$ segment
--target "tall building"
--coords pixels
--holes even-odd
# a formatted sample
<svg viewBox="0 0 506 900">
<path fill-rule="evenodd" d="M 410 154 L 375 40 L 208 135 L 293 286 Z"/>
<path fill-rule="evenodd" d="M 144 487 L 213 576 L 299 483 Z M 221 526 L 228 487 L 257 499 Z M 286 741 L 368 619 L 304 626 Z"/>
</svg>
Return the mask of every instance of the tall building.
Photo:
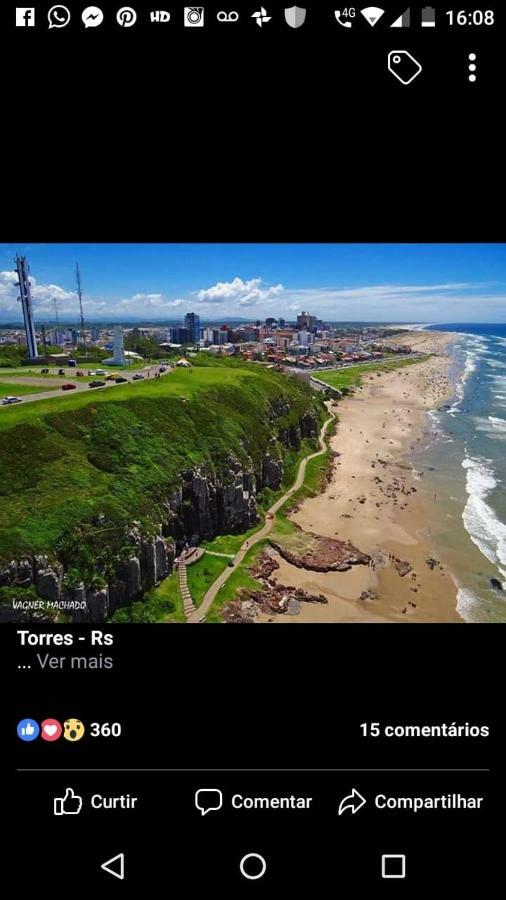
<svg viewBox="0 0 506 900">
<path fill-rule="evenodd" d="M 185 344 L 190 342 L 189 330 L 185 327 L 176 326 L 170 328 L 170 339 L 172 343 L 179 344 Z"/>
<path fill-rule="evenodd" d="M 55 328 L 50 331 L 48 336 L 50 344 L 57 346 L 63 346 L 65 339 L 65 330 L 61 328 Z"/>
<path fill-rule="evenodd" d="M 224 345 L 228 340 L 228 333 L 225 331 L 220 329 L 208 327 L 202 331 L 202 338 L 207 345 Z"/>
<path fill-rule="evenodd" d="M 200 316 L 192 312 L 185 315 L 184 323 L 184 327 L 188 330 L 190 342 L 194 343 L 198 343 L 200 339 Z"/>
<path fill-rule="evenodd" d="M 304 311 L 302 311 L 297 317 L 297 329 L 300 331 L 312 331 L 314 327 L 315 317 Z"/>
</svg>

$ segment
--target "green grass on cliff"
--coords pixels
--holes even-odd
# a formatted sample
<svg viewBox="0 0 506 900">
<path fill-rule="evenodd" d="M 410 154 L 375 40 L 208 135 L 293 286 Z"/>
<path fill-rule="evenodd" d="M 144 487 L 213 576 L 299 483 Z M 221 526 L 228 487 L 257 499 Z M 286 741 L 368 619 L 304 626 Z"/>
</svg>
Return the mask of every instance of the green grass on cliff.
<svg viewBox="0 0 506 900">
<path fill-rule="evenodd" d="M 187 567 L 187 582 L 190 593 L 195 606 L 199 606 L 206 592 L 216 579 L 227 566 L 229 561 L 227 558 L 214 556 L 206 554 L 196 563 Z"/>
<path fill-rule="evenodd" d="M 230 451 L 246 464 L 248 455 L 258 464 L 270 445 L 271 435 L 295 423 L 310 407 L 321 415 L 321 402 L 306 384 L 255 364 L 221 363 L 216 365 L 196 365 L 190 370 L 176 370 L 164 378 L 125 385 L 108 391 L 44 400 L 4 409 L 0 417 L 0 560 L 19 557 L 27 552 L 52 551 L 72 533 L 79 542 L 93 534 L 94 553 L 102 544 L 117 550 L 123 539 L 123 527 L 134 518 L 148 525 L 162 519 L 162 503 L 179 482 L 181 472 L 198 464 L 218 473 L 225 470 Z"/>
<path fill-rule="evenodd" d="M 178 572 L 176 571 L 147 593 L 144 599 L 119 609 L 110 617 L 109 621 L 116 624 L 127 623 L 145 624 L 150 623 L 181 623 L 186 621 L 183 608 L 183 602 L 180 590 Z"/>
<path fill-rule="evenodd" d="M 428 356 L 418 357 L 411 359 L 396 359 L 340 368 L 334 370 L 322 371 L 317 373 L 318 379 L 339 390 L 360 386 L 364 378 L 377 372 L 386 373 L 426 360 Z"/>
<path fill-rule="evenodd" d="M 318 495 L 324 488 L 328 471 L 333 458 L 329 449 L 320 456 L 314 458 L 307 463 L 304 482 L 300 489 L 292 495 L 276 514 L 276 519 L 269 536 L 279 543 L 289 543 L 296 538 L 300 541 L 300 533 L 289 517 L 290 510 L 299 502 Z M 243 588 L 258 590 L 260 584 L 250 575 L 250 569 L 269 542 L 268 538 L 251 548 L 235 571 L 219 591 L 206 617 L 207 622 L 216 623 L 221 621 L 221 611 L 224 606 L 235 599 L 239 590 Z M 232 540 L 238 537 L 240 542 L 236 545 L 227 540 L 222 542 L 221 546 L 230 548 L 230 552 L 236 552 L 246 536 L 233 536 Z M 298 461 L 310 451 L 306 448 L 298 457 Z M 291 480 L 284 489 L 295 479 L 296 467 Z M 332 424 L 328 428 L 328 433 L 332 433 Z"/>
<path fill-rule="evenodd" d="M 21 384 L 14 382 L 0 382 L 0 402 L 3 397 L 10 396 L 22 396 L 27 394 L 44 392 L 48 391 L 52 391 L 56 389 L 60 386 L 59 383 L 45 385 Z M 2 409 L 2 414 L 7 411 L 15 407 L 11 406 Z M 62 383 L 64 379 L 60 379 L 60 383 Z"/>
<path fill-rule="evenodd" d="M 252 547 L 245 556 L 243 562 L 232 574 L 220 589 L 207 613 L 206 618 L 206 623 L 217 623 L 221 622 L 221 611 L 224 606 L 235 599 L 239 590 L 243 589 L 256 590 L 260 589 L 259 583 L 250 575 L 250 569 L 257 560 L 266 545 L 267 541 L 261 541 Z"/>
</svg>

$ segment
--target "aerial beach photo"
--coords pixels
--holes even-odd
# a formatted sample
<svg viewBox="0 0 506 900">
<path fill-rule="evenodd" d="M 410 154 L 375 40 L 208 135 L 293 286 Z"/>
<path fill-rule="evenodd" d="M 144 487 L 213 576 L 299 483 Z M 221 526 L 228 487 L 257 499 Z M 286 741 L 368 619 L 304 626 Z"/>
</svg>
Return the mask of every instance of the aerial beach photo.
<svg viewBox="0 0 506 900">
<path fill-rule="evenodd" d="M 503 244 L 3 244 L 0 253 L 0 622 L 203 624 L 478 624 L 506 622 L 506 252 Z"/>
</svg>

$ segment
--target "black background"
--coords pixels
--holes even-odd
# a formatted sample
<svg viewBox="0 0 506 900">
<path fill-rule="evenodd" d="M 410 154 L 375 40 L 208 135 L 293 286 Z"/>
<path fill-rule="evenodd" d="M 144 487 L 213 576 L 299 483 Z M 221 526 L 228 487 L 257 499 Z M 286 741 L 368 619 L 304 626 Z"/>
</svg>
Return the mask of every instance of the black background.
<svg viewBox="0 0 506 900">
<path fill-rule="evenodd" d="M 57 857 L 58 876 L 126 891 L 129 884 L 172 885 L 184 875 L 187 886 L 252 888 L 237 877 L 237 859 L 252 849 L 269 857 L 269 886 L 369 887 L 380 893 L 378 853 L 406 851 L 412 861 L 410 890 L 488 883 L 497 862 L 492 833 L 503 755 L 502 633 L 498 627 L 419 626 L 415 628 L 339 625 L 278 629 L 173 629 L 160 626 L 116 626 L 115 671 L 60 676 L 16 670 L 23 661 L 11 625 L 0 631 L 6 761 L 2 828 L 16 873 L 29 864 L 36 873 Z M 484 35 L 483 80 L 471 87 L 462 73 L 462 56 L 477 45 L 479 29 L 410 36 L 409 50 L 433 42 L 426 77 L 406 89 L 378 73 L 390 38 L 364 25 L 345 54 L 342 35 L 275 29 L 247 34 L 232 48 L 217 33 L 180 30 L 171 40 L 147 31 L 46 34 L 3 26 L 0 38 L 5 89 L 2 241 L 428 241 L 505 240 L 501 217 L 504 195 L 500 113 L 504 73 L 498 70 L 495 38 Z M 473 819 L 472 832 L 462 818 L 397 819 L 387 828 L 364 810 L 337 832 L 331 799 L 357 787 L 365 792 L 383 789 L 386 776 L 304 775 L 309 793 L 323 797 L 324 814 L 302 833 L 298 825 L 266 816 L 259 825 L 195 816 L 186 806 L 196 786 L 214 786 L 216 777 L 191 774 L 134 776 L 80 775 L 75 788 L 146 792 L 148 817 L 129 826 L 124 820 L 81 822 L 49 834 L 48 797 L 67 786 L 68 776 L 15 775 L 15 767 L 30 766 L 36 752 L 38 765 L 77 762 L 83 766 L 226 768 L 491 767 L 487 822 Z M 13 730 L 21 716 L 65 718 L 71 714 L 89 721 L 122 721 L 126 726 L 121 741 L 21 745 Z M 362 721 L 490 723 L 491 739 L 363 741 L 358 726 Z M 401 792 L 485 791 L 480 776 L 403 776 Z M 280 784 L 278 775 L 220 774 L 220 787 L 269 794 Z M 118 883 L 99 872 L 100 862 L 125 848 L 130 882 Z M 174 800 L 170 817 L 161 800 L 170 791 Z M 12 8 L 2 6 L 2 22 L 12 15 Z M 403 882 L 387 884 L 402 893 Z"/>
<path fill-rule="evenodd" d="M 106 18 L 97 29 L 85 29 L 79 16 L 86 3 L 67 2 L 73 17 L 64 29 L 47 29 L 46 11 L 51 4 L 38 5 L 35 28 L 14 27 L 14 4 L 1 5 L 3 81 L 9 86 L 11 123 L 6 136 L 21 148 L 45 145 L 72 155 L 85 145 L 113 145 L 120 149 L 164 146 L 169 152 L 179 145 L 196 150 L 232 147 L 239 154 L 251 148 L 291 148 L 365 141 L 391 145 L 459 141 L 468 144 L 503 140 L 499 98 L 503 95 L 505 77 L 502 55 L 505 13 L 500 4 L 482 3 L 481 8 L 495 8 L 496 23 L 493 27 L 449 26 L 444 10 L 453 6 L 438 4 L 437 28 L 423 29 L 416 25 L 421 4 L 412 4 L 412 28 L 390 30 L 388 24 L 406 8 L 405 3 L 385 4 L 388 12 L 372 29 L 360 14 L 349 31 L 338 26 L 333 17 L 334 3 L 307 3 L 308 19 L 300 29 L 289 29 L 283 18 L 284 1 L 266 4 L 273 20 L 259 29 L 250 16 L 258 3 L 206 4 L 205 28 L 186 28 L 182 26 L 183 4 L 165 4 L 173 13 L 169 25 L 152 25 L 148 13 L 157 4 L 132 3 L 138 13 L 137 25 L 126 29 L 116 25 L 115 12 L 122 3 L 101 2 Z M 423 65 L 423 73 L 409 86 L 400 85 L 387 70 L 387 52 L 399 48 L 410 51 Z M 237 25 L 219 25 L 215 19 L 217 9 L 238 9 L 242 15 Z M 468 80 L 468 52 L 477 52 L 477 81 L 471 85 Z"/>
</svg>

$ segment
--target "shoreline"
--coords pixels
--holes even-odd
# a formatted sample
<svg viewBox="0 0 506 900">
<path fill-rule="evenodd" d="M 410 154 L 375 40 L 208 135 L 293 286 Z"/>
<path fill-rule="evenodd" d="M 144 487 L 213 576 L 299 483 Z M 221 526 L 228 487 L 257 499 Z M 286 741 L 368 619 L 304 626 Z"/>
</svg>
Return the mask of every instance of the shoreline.
<svg viewBox="0 0 506 900">
<path fill-rule="evenodd" d="M 411 332 L 402 339 L 418 350 L 433 354 L 428 360 L 387 373 L 366 375 L 352 395 L 340 401 L 335 409 L 339 421 L 329 446 L 335 454 L 331 478 L 319 496 L 306 500 L 289 518 L 304 530 L 349 541 L 372 558 L 369 566 L 358 565 L 345 572 L 318 572 L 298 568 L 275 555 L 280 567 L 275 574 L 278 583 L 302 588 L 310 593 L 323 593 L 328 599 L 328 605 L 303 604 L 299 616 L 259 616 L 258 622 L 463 622 L 457 611 L 457 585 L 448 567 L 440 561 L 430 523 L 444 513 L 436 495 L 429 501 L 420 490 L 421 478 L 409 456 L 432 437 L 428 412 L 452 399 L 454 390 L 450 377 L 452 359 L 446 350 L 459 336 L 450 333 L 432 332 Z"/>
</svg>

